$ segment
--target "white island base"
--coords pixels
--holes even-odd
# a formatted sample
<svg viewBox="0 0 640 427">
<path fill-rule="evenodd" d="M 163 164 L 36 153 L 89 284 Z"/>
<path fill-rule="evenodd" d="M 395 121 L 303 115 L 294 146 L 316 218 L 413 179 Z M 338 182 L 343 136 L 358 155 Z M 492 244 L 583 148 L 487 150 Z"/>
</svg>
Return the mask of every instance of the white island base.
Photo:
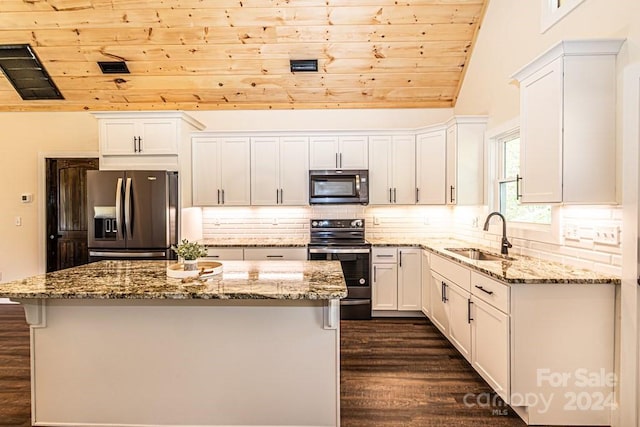
<svg viewBox="0 0 640 427">
<path fill-rule="evenodd" d="M 339 426 L 339 300 L 250 300 L 38 299 L 18 299 L 24 305 L 31 331 L 32 424 L 38 426 Z"/>
</svg>

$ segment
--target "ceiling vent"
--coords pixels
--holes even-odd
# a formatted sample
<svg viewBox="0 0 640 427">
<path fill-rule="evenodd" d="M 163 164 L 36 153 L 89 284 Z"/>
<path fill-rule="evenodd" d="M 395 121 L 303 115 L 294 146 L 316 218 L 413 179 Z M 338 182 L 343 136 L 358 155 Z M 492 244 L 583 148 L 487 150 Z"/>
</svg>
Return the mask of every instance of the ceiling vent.
<svg viewBox="0 0 640 427">
<path fill-rule="evenodd" d="M 309 59 L 307 60 L 290 60 L 290 68 L 291 72 L 318 72 L 318 59 Z"/>
<path fill-rule="evenodd" d="M 129 74 L 130 72 L 125 62 L 123 61 L 99 61 L 98 64 L 103 74 Z"/>
<path fill-rule="evenodd" d="M 33 50 L 30 45 L 26 44 L 20 45 L 0 45 L 0 68 L 10 82 L 23 100 L 44 100 L 65 99 L 56 86 Z"/>
</svg>

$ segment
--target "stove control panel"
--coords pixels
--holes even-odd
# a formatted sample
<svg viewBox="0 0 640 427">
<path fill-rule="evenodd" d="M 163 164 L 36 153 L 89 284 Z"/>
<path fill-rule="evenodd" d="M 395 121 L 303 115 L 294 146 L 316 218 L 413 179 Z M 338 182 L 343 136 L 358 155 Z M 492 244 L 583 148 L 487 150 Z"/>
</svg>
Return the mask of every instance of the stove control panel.
<svg viewBox="0 0 640 427">
<path fill-rule="evenodd" d="M 365 219 L 315 219 L 310 221 L 311 229 L 323 229 L 327 228 L 336 229 L 364 229 L 365 223 Z"/>
</svg>

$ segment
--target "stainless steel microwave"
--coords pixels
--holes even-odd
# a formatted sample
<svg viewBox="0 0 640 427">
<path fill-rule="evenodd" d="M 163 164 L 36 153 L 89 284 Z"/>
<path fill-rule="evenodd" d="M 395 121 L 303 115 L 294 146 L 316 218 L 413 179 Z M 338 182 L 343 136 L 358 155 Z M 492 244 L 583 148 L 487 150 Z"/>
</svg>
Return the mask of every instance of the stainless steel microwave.
<svg viewBox="0 0 640 427">
<path fill-rule="evenodd" d="M 309 204 L 361 204 L 365 205 L 369 203 L 368 176 L 368 170 L 311 170 L 309 174 Z"/>
</svg>

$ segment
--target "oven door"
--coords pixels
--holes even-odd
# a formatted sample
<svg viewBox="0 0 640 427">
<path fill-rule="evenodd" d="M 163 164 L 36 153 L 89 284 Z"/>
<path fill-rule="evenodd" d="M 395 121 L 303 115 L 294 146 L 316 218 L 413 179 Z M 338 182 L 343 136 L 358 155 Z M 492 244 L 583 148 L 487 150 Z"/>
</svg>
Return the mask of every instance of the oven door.
<svg viewBox="0 0 640 427">
<path fill-rule="evenodd" d="M 340 261 L 347 286 L 348 294 L 346 298 L 341 300 L 341 319 L 371 319 L 371 297 L 370 274 L 370 248 L 343 248 L 327 247 L 319 248 L 309 247 L 308 260 L 329 260 Z"/>
</svg>

